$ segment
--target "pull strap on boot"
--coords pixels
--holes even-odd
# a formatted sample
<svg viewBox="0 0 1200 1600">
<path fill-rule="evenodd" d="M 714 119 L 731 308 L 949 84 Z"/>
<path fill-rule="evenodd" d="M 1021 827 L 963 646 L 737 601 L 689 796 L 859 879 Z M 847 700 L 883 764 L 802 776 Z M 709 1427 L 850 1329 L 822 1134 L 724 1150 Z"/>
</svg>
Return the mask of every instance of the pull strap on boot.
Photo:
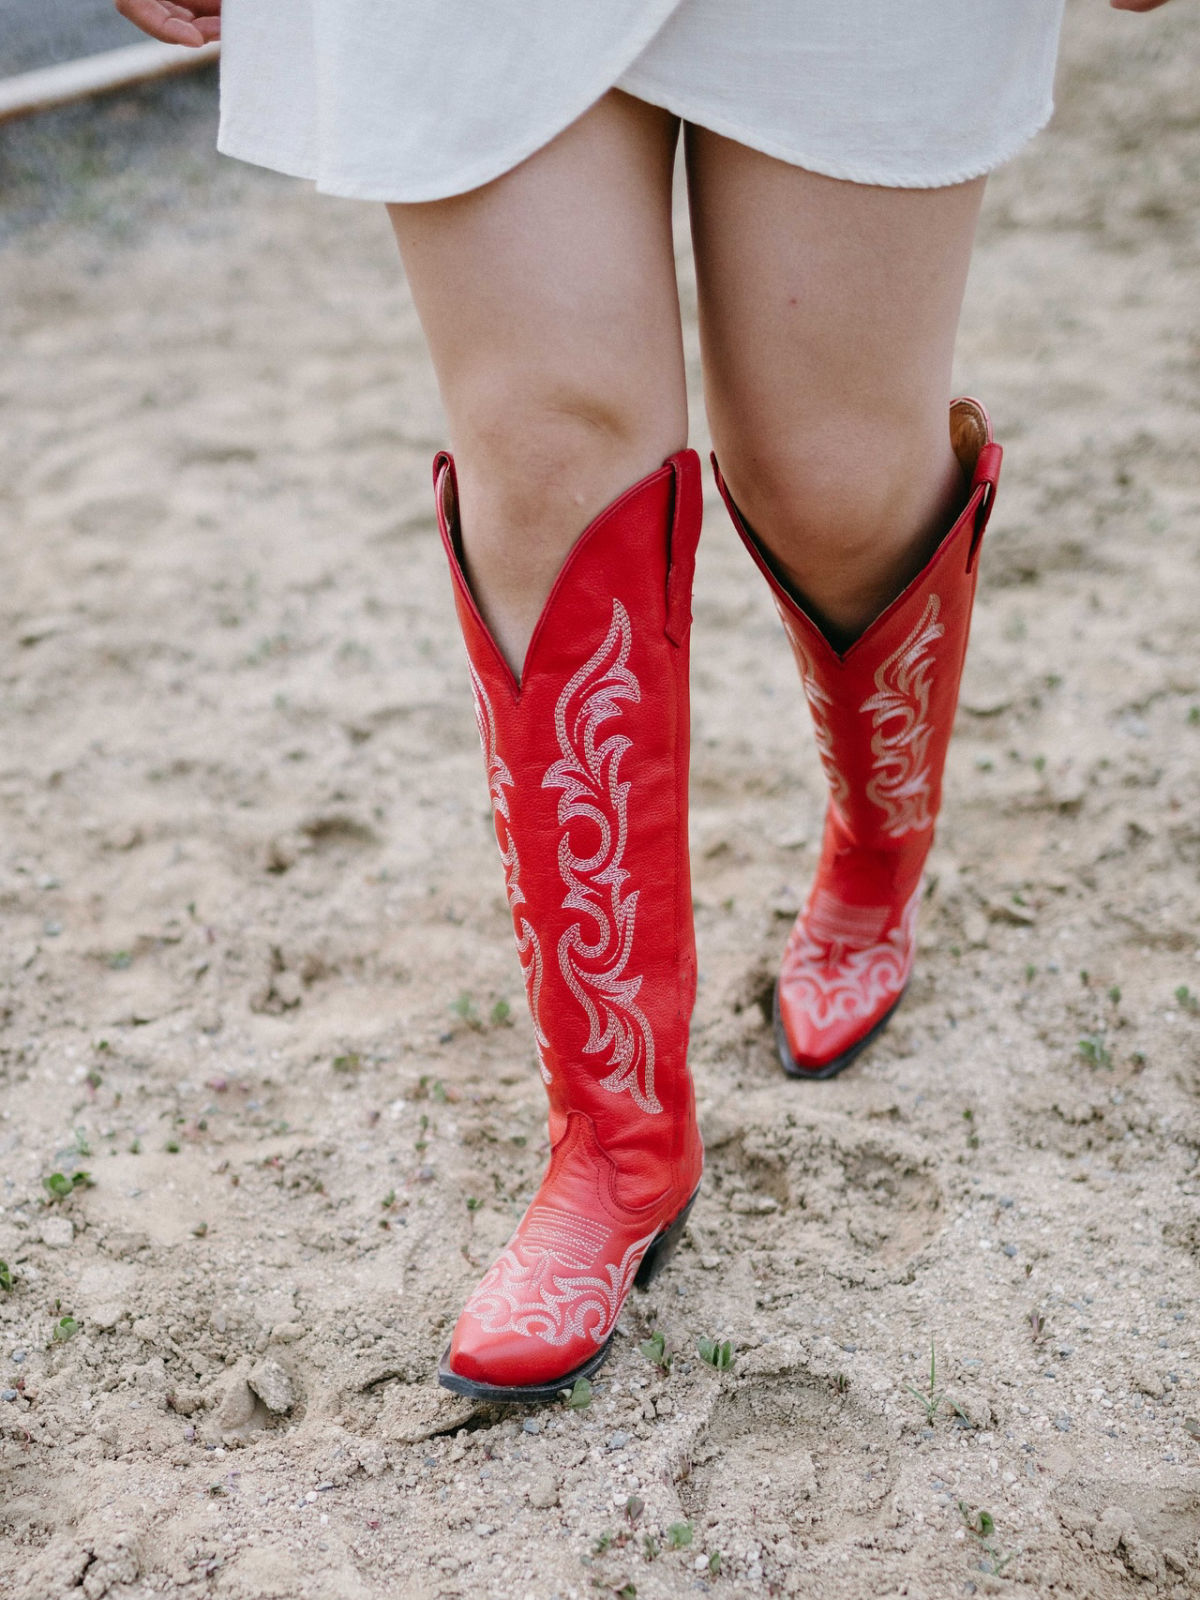
<svg viewBox="0 0 1200 1600">
<path fill-rule="evenodd" d="M 942 776 L 957 703 L 976 584 L 978 552 L 992 507 L 1002 455 L 982 405 L 963 398 L 950 407 L 951 440 L 968 486 L 965 506 L 924 570 L 844 653 L 838 653 L 778 578 L 712 462 L 733 523 L 769 584 L 795 656 L 829 787 L 823 846 L 811 892 L 789 936 L 775 993 L 775 1035 L 784 1071 L 793 1077 L 828 1078 L 844 1069 L 886 1025 L 908 982 L 913 964 L 921 880 L 941 801 Z"/>
<path fill-rule="evenodd" d="M 438 515 L 467 653 L 501 859 L 549 1112 L 551 1160 L 538 1192 L 510 1241 L 466 1303 L 438 1372 L 443 1386 L 479 1398 L 525 1400 L 551 1397 L 603 1363 L 621 1307 L 634 1283 L 648 1284 L 677 1244 L 701 1175 L 702 1153 L 685 1050 L 695 991 L 695 957 L 687 837 L 690 597 L 701 510 L 699 460 L 684 450 L 598 515 L 576 543 L 541 614 L 518 682 L 499 652 L 470 593 L 462 562 L 453 461 L 443 453 L 433 464 Z"/>
</svg>

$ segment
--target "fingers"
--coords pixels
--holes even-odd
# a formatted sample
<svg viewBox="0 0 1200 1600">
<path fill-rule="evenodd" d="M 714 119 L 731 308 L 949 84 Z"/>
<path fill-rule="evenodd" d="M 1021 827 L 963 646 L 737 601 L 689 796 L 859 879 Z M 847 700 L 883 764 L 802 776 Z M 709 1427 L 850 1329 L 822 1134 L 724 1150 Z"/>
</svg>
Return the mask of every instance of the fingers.
<svg viewBox="0 0 1200 1600">
<path fill-rule="evenodd" d="M 172 0 L 114 0 L 117 11 L 142 31 L 163 42 L 190 47 L 197 47 L 220 37 L 220 18 L 221 0 L 194 0 L 188 5 L 177 4 Z"/>
</svg>

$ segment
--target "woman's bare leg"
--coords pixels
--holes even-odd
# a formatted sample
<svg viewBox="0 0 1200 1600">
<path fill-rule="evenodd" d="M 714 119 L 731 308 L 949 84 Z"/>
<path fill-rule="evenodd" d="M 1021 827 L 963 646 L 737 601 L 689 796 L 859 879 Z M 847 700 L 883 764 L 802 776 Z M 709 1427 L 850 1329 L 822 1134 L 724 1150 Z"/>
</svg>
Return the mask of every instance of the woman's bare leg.
<svg viewBox="0 0 1200 1600">
<path fill-rule="evenodd" d="M 687 147 L 708 416 L 722 472 L 744 516 L 812 615 L 840 645 L 858 636 L 918 571 L 959 508 L 964 485 L 949 443 L 948 416 L 953 348 L 984 180 L 936 190 L 883 189 L 825 178 L 767 157 L 706 130 L 688 128 Z"/>
<path fill-rule="evenodd" d="M 466 566 L 476 599 L 510 665 L 519 673 L 532 631 L 564 558 L 587 523 L 616 496 L 686 444 L 687 419 L 684 368 L 671 232 L 671 183 L 678 124 L 669 114 L 614 91 L 543 149 L 504 177 L 458 198 L 389 208 L 412 292 L 433 355 L 457 464 Z"/>
</svg>

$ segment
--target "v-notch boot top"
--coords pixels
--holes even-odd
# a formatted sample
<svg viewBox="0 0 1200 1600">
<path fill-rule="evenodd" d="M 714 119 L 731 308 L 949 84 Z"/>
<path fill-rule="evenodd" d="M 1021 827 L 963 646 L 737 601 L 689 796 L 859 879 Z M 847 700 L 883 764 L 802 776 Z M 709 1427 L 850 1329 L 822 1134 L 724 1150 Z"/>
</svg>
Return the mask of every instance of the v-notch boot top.
<svg viewBox="0 0 1200 1600">
<path fill-rule="evenodd" d="M 909 980 L 915 952 L 917 910 L 923 871 L 941 801 L 942 778 L 966 651 L 980 545 L 992 507 L 1001 459 L 986 412 L 977 401 L 962 398 L 951 405 L 950 437 L 964 475 L 965 505 L 926 567 L 846 651 L 839 654 L 781 582 L 717 472 L 718 483 L 735 526 L 771 588 L 798 666 L 830 792 L 822 849 L 810 895 L 790 934 L 774 997 L 776 1038 L 783 1068 L 794 1077 L 827 1078 L 847 1067 L 887 1023 Z"/>
<path fill-rule="evenodd" d="M 551 1397 L 604 1361 L 618 1314 L 633 1284 L 649 1282 L 678 1241 L 703 1165 L 686 1053 L 695 989 L 695 956 L 687 846 L 689 598 L 702 508 L 698 457 L 684 450 L 597 516 L 575 544 L 538 621 L 518 683 L 474 604 L 461 559 L 453 461 L 441 454 L 434 466 L 439 521 L 467 652 L 499 849 L 542 1078 L 549 1098 L 550 1161 L 540 1187 L 511 1240 L 469 1298 L 438 1371 L 442 1385 L 476 1397 L 521 1400 Z"/>
</svg>

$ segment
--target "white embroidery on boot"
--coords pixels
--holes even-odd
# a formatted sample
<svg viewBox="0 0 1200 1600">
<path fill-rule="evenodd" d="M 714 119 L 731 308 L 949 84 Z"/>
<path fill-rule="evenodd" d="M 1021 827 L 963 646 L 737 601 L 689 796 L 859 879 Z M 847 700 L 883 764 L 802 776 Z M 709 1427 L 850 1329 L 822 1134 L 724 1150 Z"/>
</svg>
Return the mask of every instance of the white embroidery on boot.
<svg viewBox="0 0 1200 1600">
<path fill-rule="evenodd" d="M 920 887 L 919 883 L 898 922 L 884 938 L 880 938 L 888 917 L 888 908 L 848 906 L 826 890 L 817 890 L 796 927 L 784 956 L 780 979 L 781 991 L 789 1003 L 802 1010 L 817 1031 L 873 1013 L 881 1003 L 903 991 L 913 962 Z M 861 943 L 864 932 L 870 943 Z"/>
<path fill-rule="evenodd" d="M 589 943 L 577 921 L 559 938 L 558 959 L 564 980 L 588 1016 L 589 1036 L 583 1050 L 591 1055 L 612 1047 L 607 1063 L 614 1069 L 600 1086 L 616 1094 L 628 1090 L 638 1107 L 651 1114 L 663 1109 L 654 1092 L 655 1048 L 652 1026 L 636 1002 L 643 977 L 625 975 L 632 948 L 639 891 L 621 892 L 630 874 L 622 865 L 627 841 L 627 801 L 631 784 L 618 778 L 620 760 L 632 740 L 616 732 L 597 742 L 597 731 L 604 721 L 621 715 L 620 701 L 641 702 L 640 685 L 627 663 L 631 645 L 631 624 L 624 606 L 614 598 L 612 623 L 602 645 L 566 684 L 555 707 L 555 729 L 561 756 L 545 773 L 543 788 L 562 788 L 557 814 L 564 831 L 559 841 L 558 864 L 567 891 L 562 908 L 583 913 L 596 925 L 597 938 Z M 598 844 L 591 854 L 579 857 L 572 849 L 571 824 L 582 821 L 598 830 Z"/>
<path fill-rule="evenodd" d="M 604 1264 L 602 1273 L 573 1276 L 593 1264 L 610 1235 L 606 1229 L 588 1219 L 548 1206 L 534 1205 L 514 1239 L 487 1272 L 464 1309 L 490 1334 L 515 1333 L 539 1338 L 557 1347 L 584 1335 L 600 1346 L 611 1331 L 646 1250 L 657 1234 L 652 1233 L 628 1246 L 619 1263 Z"/>
<path fill-rule="evenodd" d="M 926 755 L 932 728 L 927 718 L 931 676 L 935 663 L 931 648 L 946 632 L 937 619 L 941 601 L 936 594 L 929 597 L 922 617 L 903 644 L 875 671 L 876 692 L 862 704 L 860 711 L 871 714 L 875 731 L 872 738 L 873 775 L 865 787 L 868 798 L 886 813 L 885 834 L 894 838 L 931 828 L 934 819 L 929 808 L 931 784 Z"/>
<path fill-rule="evenodd" d="M 792 647 L 801 679 L 802 687 L 809 706 L 816 744 L 834 805 L 844 812 L 850 796 L 850 785 L 837 765 L 832 734 L 828 722 L 828 709 L 834 705 L 832 697 L 820 682 L 799 627 L 782 604 L 777 602 L 777 608 Z"/>
<path fill-rule="evenodd" d="M 494 712 L 486 689 L 473 664 L 468 660 L 477 723 L 484 754 L 498 847 L 504 869 L 507 897 L 513 913 L 514 935 L 534 1031 L 540 1072 L 546 1085 L 553 1081 L 544 1056 L 550 1045 L 540 1023 L 540 996 L 543 978 L 543 959 L 537 934 L 526 918 L 518 915 L 515 908 L 527 900 L 520 884 L 520 863 L 516 845 L 509 828 L 509 806 L 504 787 L 514 787 L 514 781 L 506 764 L 498 753 Z"/>
</svg>

